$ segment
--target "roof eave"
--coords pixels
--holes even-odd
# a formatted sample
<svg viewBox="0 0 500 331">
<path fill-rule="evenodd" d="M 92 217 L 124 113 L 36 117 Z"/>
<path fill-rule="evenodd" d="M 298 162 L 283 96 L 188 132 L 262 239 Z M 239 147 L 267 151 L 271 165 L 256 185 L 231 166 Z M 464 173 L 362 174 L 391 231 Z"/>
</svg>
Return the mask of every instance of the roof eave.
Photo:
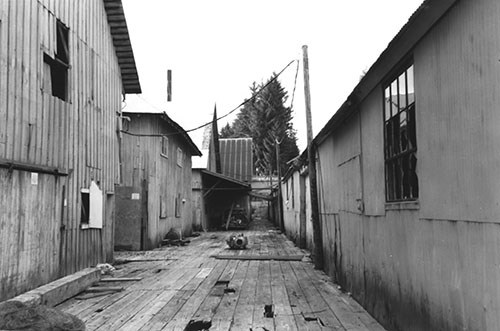
<svg viewBox="0 0 500 331">
<path fill-rule="evenodd" d="M 122 4 L 121 0 L 103 0 L 112 37 L 115 50 L 117 56 L 121 74 L 123 91 L 127 94 L 138 94 L 142 93 L 137 70 L 133 53 L 127 26 Z"/>
<path fill-rule="evenodd" d="M 407 60 L 408 56 L 417 44 L 427 33 L 459 0 L 426 0 L 422 4 L 409 19 L 408 21 L 393 39 L 354 89 L 346 100 L 313 140 L 314 144 L 321 144 L 325 139 L 357 110 L 359 105 L 386 77 L 399 64 Z"/>
</svg>

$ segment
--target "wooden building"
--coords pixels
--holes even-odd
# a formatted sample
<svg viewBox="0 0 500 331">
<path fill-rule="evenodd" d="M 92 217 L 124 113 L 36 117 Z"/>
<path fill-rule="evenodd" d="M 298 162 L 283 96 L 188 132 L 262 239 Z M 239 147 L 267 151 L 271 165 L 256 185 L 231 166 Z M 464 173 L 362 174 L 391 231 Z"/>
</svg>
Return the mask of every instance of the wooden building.
<svg viewBox="0 0 500 331">
<path fill-rule="evenodd" d="M 172 228 L 182 235 L 191 235 L 192 227 L 192 192 L 191 188 L 192 176 L 191 156 L 201 156 L 201 153 L 184 129 L 164 113 L 140 113 L 124 112 L 124 134 L 120 150 L 122 162 L 121 166 L 123 176 L 122 185 L 116 188 L 116 198 L 117 212 L 115 232 L 115 247 L 136 250 L 143 250 L 157 247 Z"/>
<path fill-rule="evenodd" d="M 114 185 L 120 182 L 118 147 L 118 130 L 122 96 L 126 93 L 137 93 L 141 92 L 121 0 L 60 1 L 2 0 L 0 6 L 0 112 L 0 301 L 84 268 L 112 259 L 113 245 Z"/>
<path fill-rule="evenodd" d="M 315 139 L 323 250 L 326 271 L 372 314 L 390 330 L 500 330 L 500 224 L 500 181 L 497 176 L 500 165 L 500 63 L 500 38 L 496 37 L 500 29 L 500 2 L 496 0 L 427 0 L 411 17 Z M 282 198 L 290 204 L 303 194 L 304 185 L 299 168 L 283 183 L 283 196 L 287 186 L 296 195 Z M 300 204 L 286 214 L 287 231 L 300 235 Z"/>
</svg>

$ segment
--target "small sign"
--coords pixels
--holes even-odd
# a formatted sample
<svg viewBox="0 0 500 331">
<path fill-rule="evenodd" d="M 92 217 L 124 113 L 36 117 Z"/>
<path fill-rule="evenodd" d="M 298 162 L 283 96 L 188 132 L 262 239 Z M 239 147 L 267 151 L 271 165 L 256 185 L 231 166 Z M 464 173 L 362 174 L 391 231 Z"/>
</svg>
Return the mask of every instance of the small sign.
<svg viewBox="0 0 500 331">
<path fill-rule="evenodd" d="M 31 175 L 31 184 L 34 185 L 38 185 L 38 173 L 36 173 L 32 172 Z"/>
<path fill-rule="evenodd" d="M 138 193 L 132 193 L 131 198 L 133 200 L 139 200 L 140 198 L 140 194 Z"/>
</svg>

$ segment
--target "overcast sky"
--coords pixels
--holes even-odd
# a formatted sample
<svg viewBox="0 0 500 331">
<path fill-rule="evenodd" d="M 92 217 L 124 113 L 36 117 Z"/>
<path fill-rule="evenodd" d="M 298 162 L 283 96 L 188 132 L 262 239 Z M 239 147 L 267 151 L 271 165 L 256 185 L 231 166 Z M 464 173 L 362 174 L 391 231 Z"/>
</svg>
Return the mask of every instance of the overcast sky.
<svg viewBox="0 0 500 331">
<path fill-rule="evenodd" d="M 422 0 L 258 0 L 176 0 L 122 0 L 143 93 L 139 96 L 127 95 L 127 111 L 166 111 L 169 116 L 186 130 L 196 127 L 211 120 L 215 103 L 219 117 L 228 112 L 250 96 L 249 86 L 255 81 L 259 83 L 266 80 L 275 72 L 280 72 L 291 60 L 300 59 L 300 65 L 294 100 L 294 127 L 298 133 L 300 151 L 306 147 L 306 134 L 302 60 L 302 45 L 308 45 L 312 107 L 313 129 L 315 136 L 345 100 L 358 82 L 364 70 L 368 69 L 420 4 Z M 289 95 L 288 105 L 291 100 L 297 67 L 294 63 L 279 78 Z M 173 70 L 172 102 L 167 102 L 167 69 Z M 189 133 L 197 145 L 201 148 L 202 130 Z M 219 129 L 228 122 L 225 118 L 219 122 Z"/>
</svg>

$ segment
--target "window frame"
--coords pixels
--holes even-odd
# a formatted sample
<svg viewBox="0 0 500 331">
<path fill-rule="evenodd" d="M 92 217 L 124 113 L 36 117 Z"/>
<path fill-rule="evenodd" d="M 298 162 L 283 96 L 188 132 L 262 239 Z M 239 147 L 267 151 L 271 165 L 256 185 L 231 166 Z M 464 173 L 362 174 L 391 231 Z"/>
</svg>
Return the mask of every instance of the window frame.
<svg viewBox="0 0 500 331">
<path fill-rule="evenodd" d="M 69 102 L 69 71 L 70 67 L 69 28 L 57 18 L 55 27 L 56 39 L 56 48 L 53 55 L 43 52 L 43 62 L 48 65 L 50 74 L 50 94 L 66 102 Z"/>
<path fill-rule="evenodd" d="M 184 164 L 184 155 L 183 150 L 179 147 L 177 147 L 177 155 L 176 162 L 178 166 L 182 168 Z"/>
<path fill-rule="evenodd" d="M 382 85 L 383 106 L 382 117 L 383 115 L 384 159 L 385 199 L 387 203 L 414 202 L 419 200 L 417 166 L 416 110 L 414 65 L 413 61 L 408 61 Z"/>
<path fill-rule="evenodd" d="M 169 148 L 169 140 L 167 136 L 162 136 L 160 142 L 160 155 L 166 158 L 168 158 Z"/>
</svg>

